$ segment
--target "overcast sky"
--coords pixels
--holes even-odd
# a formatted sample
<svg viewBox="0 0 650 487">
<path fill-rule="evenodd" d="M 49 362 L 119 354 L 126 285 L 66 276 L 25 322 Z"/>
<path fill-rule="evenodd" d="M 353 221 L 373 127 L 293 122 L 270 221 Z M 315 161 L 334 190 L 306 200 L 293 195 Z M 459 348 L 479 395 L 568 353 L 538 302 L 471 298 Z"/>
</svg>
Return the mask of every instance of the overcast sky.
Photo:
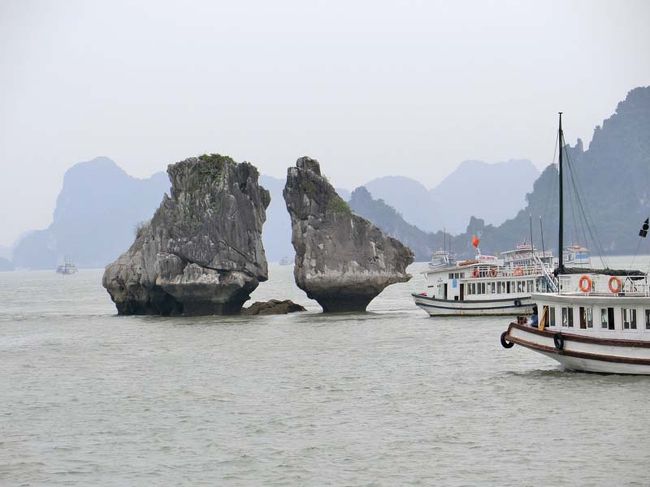
<svg viewBox="0 0 650 487">
<path fill-rule="evenodd" d="M 65 170 L 75 163 L 105 154 L 134 176 L 145 177 L 176 161 L 205 152 L 217 152 L 255 163 L 263 173 L 281 177 L 300 155 L 316 156 L 335 185 L 352 188 L 377 176 L 398 174 L 413 177 L 432 187 L 465 158 L 493 162 L 527 157 L 542 169 L 553 156 L 557 110 L 565 110 L 567 141 L 590 140 L 593 128 L 611 113 L 632 87 L 650 84 L 650 2 L 646 1 L 356 1 L 103 1 L 0 1 L 0 244 L 10 244 L 22 231 L 48 226 Z"/>
</svg>

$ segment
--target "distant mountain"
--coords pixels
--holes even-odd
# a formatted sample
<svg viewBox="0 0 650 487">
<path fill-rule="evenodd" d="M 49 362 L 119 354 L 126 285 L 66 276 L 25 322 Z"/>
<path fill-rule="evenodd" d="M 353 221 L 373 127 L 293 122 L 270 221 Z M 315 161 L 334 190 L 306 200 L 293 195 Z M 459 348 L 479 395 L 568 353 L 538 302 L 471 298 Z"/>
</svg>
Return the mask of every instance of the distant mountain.
<svg viewBox="0 0 650 487">
<path fill-rule="evenodd" d="M 532 189 L 533 183 L 539 175 L 539 171 L 530 161 L 522 159 L 490 164 L 480 161 L 464 161 L 448 176 L 434 188 L 429 190 L 416 180 L 400 176 L 391 176 L 374 179 L 364 185 L 375 198 L 381 199 L 401 213 L 405 220 L 427 231 L 435 231 L 443 229 L 452 233 L 464 232 L 466 222 L 473 216 L 478 217 L 492 224 L 499 224 L 516 214 L 525 203 L 525 195 Z"/>
<path fill-rule="evenodd" d="M 293 263 L 294 250 L 291 241 L 291 221 L 282 194 L 285 184 L 285 180 L 264 175 L 260 175 L 260 184 L 271 193 L 271 201 L 266 213 L 266 221 L 264 225 L 262 237 L 266 255 L 268 261 L 273 262 L 277 262 L 284 258 L 289 258 Z"/>
<path fill-rule="evenodd" d="M 525 195 L 532 190 L 534 181 L 539 177 L 539 170 L 528 160 L 522 159 L 490 164 L 480 161 L 465 161 L 430 192 L 434 206 L 441 209 L 440 214 L 442 226 L 452 233 L 464 232 L 466 223 L 472 216 L 480 218 L 491 224 L 497 225 L 514 216 L 526 204 Z"/>
<path fill-rule="evenodd" d="M 115 259 L 132 244 L 135 229 L 138 224 L 151 218 L 170 185 L 167 175 L 162 171 L 146 179 L 137 179 L 130 176 L 113 161 L 107 158 L 101 157 L 72 166 L 65 174 L 63 188 L 57 200 L 53 223 L 46 229 L 31 232 L 19 240 L 13 253 L 16 267 L 32 269 L 52 269 L 67 256 L 79 267 L 103 267 Z M 263 238 L 268 261 L 277 261 L 285 257 L 292 257 L 294 253 L 291 241 L 291 225 L 282 194 L 284 180 L 262 175 L 260 179 L 261 184 L 270 191 L 272 198 L 267 214 Z"/>
<path fill-rule="evenodd" d="M 12 251 L 10 247 L 5 247 L 7 246 L 0 245 L 0 258 L 10 259 L 12 254 Z"/>
<path fill-rule="evenodd" d="M 18 268 L 41 269 L 52 269 L 67 256 L 79 267 L 102 267 L 120 255 L 132 243 L 136 226 L 141 222 L 150 219 L 169 187 L 167 175 L 161 172 L 146 179 L 138 179 L 130 176 L 108 158 L 102 157 L 76 164 L 67 171 L 64 177 L 63 187 L 58 197 L 52 223 L 47 229 L 31 232 L 17 243 L 13 255 L 14 265 Z"/>
<path fill-rule="evenodd" d="M 431 233 L 426 233 L 415 226 L 407 223 L 395 209 L 388 205 L 381 199 L 374 199 L 366 187 L 359 187 L 352 192 L 349 204 L 353 212 L 369 220 L 384 232 L 400 241 L 414 252 L 416 261 L 424 261 L 429 260 L 433 251 L 443 246 L 443 232 Z"/>
<path fill-rule="evenodd" d="M 639 241 L 638 232 L 642 221 L 650 215 L 650 86 L 637 88 L 629 92 L 625 100 L 619 103 L 614 114 L 595 129 L 589 148 L 585 151 L 581 140 L 573 147 L 568 147 L 564 181 L 565 193 L 565 244 L 577 243 L 588 246 L 594 254 L 634 254 L 638 249 L 641 254 L 650 254 L 650 241 Z M 527 206 L 513 218 L 499 226 L 487 225 L 481 219 L 471 219 L 467 232 L 456 237 L 454 244 L 462 248 L 473 233 L 482 236 L 481 248 L 491 252 L 511 247 L 529 236 L 529 215 L 534 219 L 533 231 L 536 245 L 540 246 L 539 218 L 543 220 L 545 247 L 555 249 L 557 245 L 558 209 L 558 172 L 556 164 L 546 168 L 534 184 L 532 192 L 527 195 Z M 571 127 L 564 125 L 565 134 L 571 134 Z M 588 219 L 583 218 L 583 208 Z"/>
<path fill-rule="evenodd" d="M 440 214 L 441 208 L 434 204 L 430 191 L 419 182 L 405 176 L 387 176 L 374 179 L 364 185 L 373 197 L 382 200 L 399 212 L 405 220 L 421 229 L 429 231 L 443 227 L 442 223 L 443 219 Z"/>
<path fill-rule="evenodd" d="M 10 271 L 14 270 L 14 267 L 11 261 L 3 257 L 0 257 L 0 272 L 3 271 Z"/>
<path fill-rule="evenodd" d="M 344 188 L 335 188 L 335 190 L 340 197 L 345 201 L 347 201 L 350 199 L 351 195 L 350 191 Z"/>
</svg>

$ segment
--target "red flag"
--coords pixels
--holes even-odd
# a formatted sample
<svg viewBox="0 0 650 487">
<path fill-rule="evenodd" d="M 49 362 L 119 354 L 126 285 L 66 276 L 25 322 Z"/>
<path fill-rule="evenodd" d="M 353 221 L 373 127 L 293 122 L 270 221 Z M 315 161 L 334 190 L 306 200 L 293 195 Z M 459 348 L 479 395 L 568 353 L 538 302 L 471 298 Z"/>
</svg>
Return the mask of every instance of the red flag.
<svg viewBox="0 0 650 487">
<path fill-rule="evenodd" d="M 472 245 L 476 248 L 478 248 L 479 242 L 480 244 L 480 239 L 475 235 L 473 235 L 472 238 Z"/>
</svg>

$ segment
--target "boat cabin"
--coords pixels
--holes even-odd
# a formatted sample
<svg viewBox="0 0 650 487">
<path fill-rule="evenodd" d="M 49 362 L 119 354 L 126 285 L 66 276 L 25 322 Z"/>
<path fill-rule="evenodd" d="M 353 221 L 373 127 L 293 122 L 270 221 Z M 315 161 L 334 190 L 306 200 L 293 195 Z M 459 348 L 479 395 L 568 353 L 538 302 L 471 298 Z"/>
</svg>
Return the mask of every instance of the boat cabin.
<svg viewBox="0 0 650 487">
<path fill-rule="evenodd" d="M 585 274 L 576 279 L 571 276 L 560 276 L 560 293 L 532 295 L 538 307 L 540 325 L 552 331 L 580 332 L 591 333 L 601 337 L 611 336 L 611 332 L 637 333 L 641 335 L 638 339 L 650 339 L 650 293 L 647 276 L 636 276 L 632 277 L 597 274 Z"/>
</svg>

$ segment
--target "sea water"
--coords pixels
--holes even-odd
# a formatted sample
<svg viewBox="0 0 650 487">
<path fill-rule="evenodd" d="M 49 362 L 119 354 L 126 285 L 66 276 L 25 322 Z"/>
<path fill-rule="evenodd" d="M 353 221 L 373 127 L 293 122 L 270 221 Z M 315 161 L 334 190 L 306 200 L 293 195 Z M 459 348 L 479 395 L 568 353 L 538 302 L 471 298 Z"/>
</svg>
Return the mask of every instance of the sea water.
<svg viewBox="0 0 650 487">
<path fill-rule="evenodd" d="M 308 312 L 279 316 L 175 318 L 147 317 L 119 317 L 101 283 L 102 270 L 83 270 L 69 277 L 49 272 L 0 272 L 0 485 L 391 485 L 649 485 L 650 477 L 650 378 L 564 372 L 556 362 L 520 347 L 504 350 L 498 340 L 510 318 L 432 318 L 414 306 L 409 293 L 423 291 L 422 264 L 415 264 L 412 282 L 391 286 L 372 302 L 367 313 L 326 315 L 293 284 L 292 266 L 270 265 L 270 279 L 253 294 L 253 300 L 291 299 L 308 307 Z"/>
</svg>

